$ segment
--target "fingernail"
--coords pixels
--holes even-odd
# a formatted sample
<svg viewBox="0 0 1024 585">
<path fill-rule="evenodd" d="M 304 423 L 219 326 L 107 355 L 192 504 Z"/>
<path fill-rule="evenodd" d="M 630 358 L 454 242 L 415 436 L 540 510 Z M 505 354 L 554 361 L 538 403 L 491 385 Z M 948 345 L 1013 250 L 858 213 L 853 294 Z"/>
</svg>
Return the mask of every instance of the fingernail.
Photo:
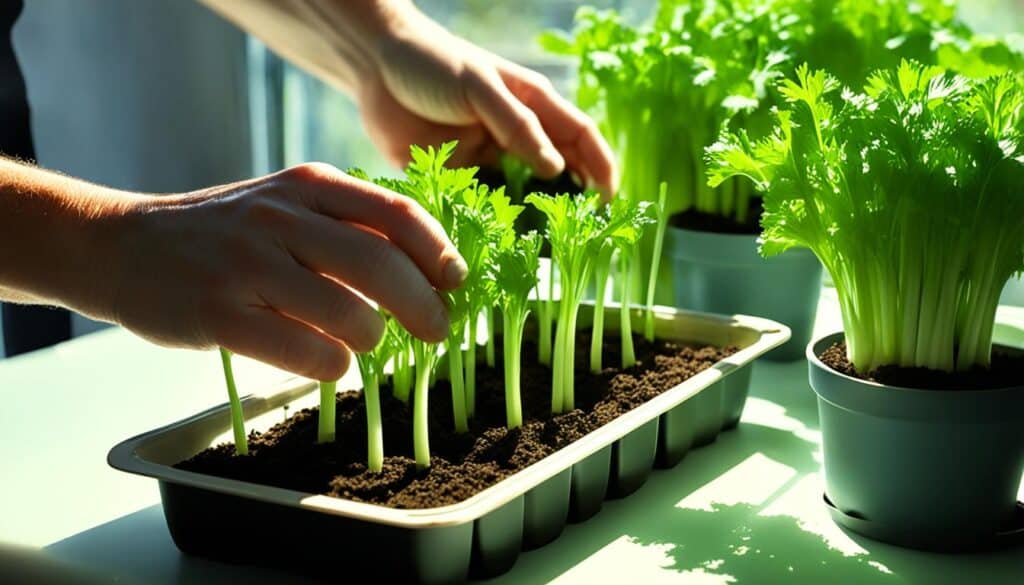
<svg viewBox="0 0 1024 585">
<path fill-rule="evenodd" d="M 578 173 L 574 171 L 569 171 L 570 178 L 574 184 L 584 189 L 589 187 L 589 185 L 586 185 L 583 180 Z"/>
<path fill-rule="evenodd" d="M 468 267 L 465 261 L 459 255 L 453 255 L 448 258 L 443 269 L 443 277 L 445 286 L 452 288 L 457 287 L 463 283 L 468 275 Z"/>
<path fill-rule="evenodd" d="M 548 145 L 541 148 L 540 157 L 551 164 L 553 172 L 557 173 L 564 169 L 565 163 L 561 154 L 552 145 Z"/>
<path fill-rule="evenodd" d="M 432 322 L 432 327 L 437 334 L 436 339 L 441 340 L 445 339 L 448 334 L 450 326 L 449 318 L 445 310 L 439 310 L 434 315 Z"/>
</svg>

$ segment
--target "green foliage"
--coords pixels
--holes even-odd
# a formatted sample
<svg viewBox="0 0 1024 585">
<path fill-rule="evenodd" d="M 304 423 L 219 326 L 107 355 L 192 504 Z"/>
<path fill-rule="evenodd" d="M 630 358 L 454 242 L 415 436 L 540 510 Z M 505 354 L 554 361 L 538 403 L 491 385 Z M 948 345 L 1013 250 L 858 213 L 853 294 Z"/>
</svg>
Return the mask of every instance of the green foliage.
<svg viewBox="0 0 1024 585">
<path fill-rule="evenodd" d="M 558 306 L 559 313 L 553 351 L 552 413 L 568 412 L 574 408 L 574 370 L 576 323 L 578 310 L 595 265 L 595 261 L 610 234 L 625 229 L 621 224 L 610 225 L 607 215 L 599 212 L 600 196 L 595 193 L 573 197 L 567 194 L 550 196 L 533 193 L 525 199 L 547 217 L 547 237 L 551 245 L 552 258 L 559 270 L 561 294 Z"/>
<path fill-rule="evenodd" d="M 235 445 L 235 454 L 240 455 L 245 455 L 249 453 L 242 406 L 239 397 L 233 373 L 231 352 L 223 348 L 219 349 L 226 386 L 229 398 L 229 407 Z"/>
<path fill-rule="evenodd" d="M 503 352 L 505 375 L 506 416 L 508 428 L 516 428 L 522 425 L 521 384 L 520 377 L 522 337 L 529 310 L 529 295 L 538 283 L 539 257 L 542 239 L 537 233 L 532 231 L 499 249 L 496 263 L 495 280 L 499 288 L 503 322 Z"/>
<path fill-rule="evenodd" d="M 382 471 L 384 458 L 383 433 L 379 388 L 385 376 L 385 368 L 404 348 L 408 338 L 400 333 L 404 331 L 393 317 L 383 314 L 386 324 L 384 336 L 373 351 L 355 354 L 363 384 L 363 391 L 367 420 L 368 458 L 367 468 L 372 472 Z"/>
<path fill-rule="evenodd" d="M 605 207 L 605 236 L 595 261 L 594 271 L 597 291 L 590 358 L 592 372 L 600 373 L 602 366 L 604 299 L 613 254 L 619 254 L 620 284 L 622 288 L 620 294 L 620 336 L 622 344 L 622 367 L 631 367 L 635 362 L 632 337 L 629 284 L 633 279 L 629 277 L 633 258 L 636 254 L 636 246 L 648 225 L 655 221 L 648 213 L 650 202 L 639 202 L 619 197 Z"/>
<path fill-rule="evenodd" d="M 956 2 L 946 0 L 661 0 L 653 18 L 643 26 L 630 26 L 617 12 L 580 8 L 572 34 L 546 33 L 539 41 L 550 52 L 578 59 L 577 103 L 594 117 L 619 158 L 622 171 L 621 193 L 634 200 L 656 200 L 661 182 L 667 185 L 667 214 L 692 209 L 746 223 L 752 197 L 758 196 L 753 183 L 732 179 L 709 185 L 705 180 L 704 149 L 714 143 L 721 132 L 745 132 L 756 142 L 770 133 L 773 120 L 772 109 L 785 105 L 786 97 L 776 90 L 778 80 L 791 76 L 797 64 L 809 63 L 812 69 L 827 69 L 844 84 L 860 88 L 873 68 L 895 68 L 902 59 L 946 66 L 967 76 L 978 77 L 1024 68 L 1021 46 L 978 36 L 956 18 Z M 643 277 L 653 255 L 653 237 L 641 242 L 639 289 L 652 279 Z"/>
<path fill-rule="evenodd" d="M 740 176 L 751 178 L 766 194 L 761 252 L 768 257 L 795 246 L 811 248 L 833 277 L 841 304 L 850 359 L 860 371 L 868 372 L 882 365 L 918 366 L 949 371 L 989 365 L 994 314 L 1001 289 L 1012 273 L 1024 269 L 1024 79 L 1016 72 L 976 81 L 946 72 L 943 68 L 905 61 L 896 68 L 874 72 L 861 92 L 842 89 L 837 79 L 803 65 L 779 87 L 787 105 L 776 114 L 776 127 L 770 136 L 754 142 L 742 133 L 730 133 L 708 151 L 712 184 Z"/>
</svg>

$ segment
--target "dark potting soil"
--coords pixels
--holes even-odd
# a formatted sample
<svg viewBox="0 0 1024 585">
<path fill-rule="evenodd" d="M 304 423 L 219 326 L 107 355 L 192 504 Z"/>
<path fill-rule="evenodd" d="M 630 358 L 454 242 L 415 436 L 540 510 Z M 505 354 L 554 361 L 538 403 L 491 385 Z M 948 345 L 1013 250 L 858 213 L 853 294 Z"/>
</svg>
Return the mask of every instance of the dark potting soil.
<svg viewBox="0 0 1024 585">
<path fill-rule="evenodd" d="M 429 508 L 457 503 L 536 462 L 734 353 L 736 348 L 694 347 L 666 341 L 647 342 L 640 336 L 634 338 L 638 365 L 621 371 L 618 338 L 609 338 L 604 348 L 605 370 L 597 376 L 588 372 L 590 335 L 581 331 L 577 338 L 574 411 L 554 416 L 550 413 L 551 369 L 536 363 L 537 347 L 531 342 L 524 342 L 522 376 L 523 427 L 510 431 L 505 426 L 504 382 L 502 370 L 489 368 L 483 363 L 484 349 L 478 349 L 477 390 L 477 411 L 468 434 L 454 433 L 450 385 L 441 379 L 431 388 L 429 400 L 431 465 L 426 471 L 417 470 L 412 453 L 412 401 L 407 405 L 392 397 L 390 387 L 381 387 L 386 461 L 382 473 L 370 473 L 366 467 L 367 442 L 364 403 L 359 392 L 342 392 L 337 397 L 336 442 L 328 444 L 316 444 L 318 409 L 303 409 L 264 433 L 251 433 L 248 456 L 235 456 L 233 444 L 218 444 L 175 466 L 189 471 L 400 508 Z M 501 356 L 500 339 L 495 355 Z"/>
<path fill-rule="evenodd" d="M 983 390 L 1003 388 L 1024 385 L 1024 356 L 993 352 L 990 369 L 978 368 L 963 372 L 948 372 L 919 367 L 882 366 L 866 374 L 859 374 L 847 357 L 845 342 L 839 342 L 832 345 L 819 355 L 822 362 L 837 372 L 860 379 L 898 387 L 941 390 Z"/>
<path fill-rule="evenodd" d="M 754 197 L 750 199 L 748 212 L 746 221 L 741 223 L 729 217 L 700 212 L 693 208 L 673 214 L 669 219 L 669 224 L 677 228 L 703 232 L 746 235 L 756 235 L 761 233 L 760 220 L 763 213 L 763 206 L 760 197 Z"/>
</svg>

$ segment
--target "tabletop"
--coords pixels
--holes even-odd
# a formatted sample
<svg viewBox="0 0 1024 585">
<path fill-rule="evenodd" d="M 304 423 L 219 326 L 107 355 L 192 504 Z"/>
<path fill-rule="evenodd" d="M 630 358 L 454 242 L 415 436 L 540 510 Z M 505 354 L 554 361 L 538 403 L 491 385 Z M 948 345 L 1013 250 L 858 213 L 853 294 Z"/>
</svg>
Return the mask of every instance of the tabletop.
<svg viewBox="0 0 1024 585">
<path fill-rule="evenodd" d="M 820 444 L 815 397 L 808 385 L 806 363 L 760 361 L 755 364 L 750 397 L 739 428 L 722 434 L 714 444 L 692 452 L 676 469 L 655 472 L 645 486 L 628 498 L 608 502 L 597 516 L 582 524 L 570 525 L 556 542 L 522 555 L 511 572 L 492 581 L 496 583 L 859 583 L 1024 583 L 1024 546 L 980 554 L 943 555 L 897 548 L 844 532 L 831 522 L 821 500 Z M 107 468 L 105 454 L 116 442 L 223 402 L 221 365 L 215 353 L 158 348 L 116 328 L 0 363 L 0 470 L 0 544 L 0 558 L 34 564 L 53 574 L 121 583 L 293 583 L 302 581 L 285 573 L 230 565 L 184 556 L 172 543 L 163 518 L 156 482 Z M 250 360 L 237 359 L 236 372 L 240 388 L 271 385 L 287 375 Z M 1004 343 L 1024 346 L 1024 308 L 1000 307 L 996 337 Z M 837 331 L 841 326 L 833 289 L 824 289 L 816 332 Z M 355 384 L 354 371 L 346 382 Z"/>
</svg>

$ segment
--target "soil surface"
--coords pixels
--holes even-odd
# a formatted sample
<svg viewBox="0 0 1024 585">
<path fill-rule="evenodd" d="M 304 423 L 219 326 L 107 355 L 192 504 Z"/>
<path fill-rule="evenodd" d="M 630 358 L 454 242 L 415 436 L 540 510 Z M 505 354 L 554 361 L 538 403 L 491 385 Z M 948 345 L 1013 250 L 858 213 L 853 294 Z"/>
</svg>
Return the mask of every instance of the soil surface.
<svg viewBox="0 0 1024 585">
<path fill-rule="evenodd" d="M 598 376 L 588 372 L 590 332 L 579 332 L 576 351 L 575 411 L 553 416 L 550 412 L 551 369 L 536 363 L 537 347 L 531 342 L 524 342 L 522 374 L 523 427 L 511 431 L 505 427 L 504 383 L 502 370 L 485 367 L 483 347 L 478 349 L 477 390 L 477 411 L 468 434 L 454 433 L 449 383 L 441 379 L 431 388 L 429 402 L 429 431 L 432 460 L 429 470 L 417 470 L 412 454 L 412 401 L 407 405 L 391 397 L 390 387 L 381 386 L 386 461 L 382 473 L 369 473 L 365 464 L 367 449 L 364 402 L 358 392 L 342 392 L 337 397 L 337 440 L 331 444 L 316 444 L 318 409 L 304 409 L 262 434 L 253 432 L 249 438 L 250 456 L 235 456 L 232 443 L 215 446 L 175 466 L 185 470 L 400 508 L 428 508 L 457 503 L 547 456 L 737 351 L 733 348 L 691 347 L 672 342 L 647 343 L 641 335 L 634 338 L 638 365 L 621 371 L 618 338 L 607 337 L 604 355 L 605 370 Z M 496 356 L 502 356 L 499 339 Z"/>
<path fill-rule="evenodd" d="M 846 342 L 839 342 L 832 345 L 818 356 L 821 361 L 834 370 L 849 376 L 882 384 L 907 388 L 945 390 L 986 390 L 1018 386 L 1024 386 L 1024 356 L 1013 356 L 993 351 L 991 369 L 976 368 L 965 372 L 948 372 L 918 367 L 883 366 L 866 374 L 859 374 L 846 356 Z"/>
<path fill-rule="evenodd" d="M 700 212 L 692 208 L 672 215 L 669 219 L 669 225 L 677 228 L 703 232 L 708 232 L 728 234 L 756 235 L 761 233 L 760 220 L 763 213 L 763 206 L 760 197 L 751 197 L 746 221 L 742 223 L 736 221 L 732 218 Z"/>
</svg>

